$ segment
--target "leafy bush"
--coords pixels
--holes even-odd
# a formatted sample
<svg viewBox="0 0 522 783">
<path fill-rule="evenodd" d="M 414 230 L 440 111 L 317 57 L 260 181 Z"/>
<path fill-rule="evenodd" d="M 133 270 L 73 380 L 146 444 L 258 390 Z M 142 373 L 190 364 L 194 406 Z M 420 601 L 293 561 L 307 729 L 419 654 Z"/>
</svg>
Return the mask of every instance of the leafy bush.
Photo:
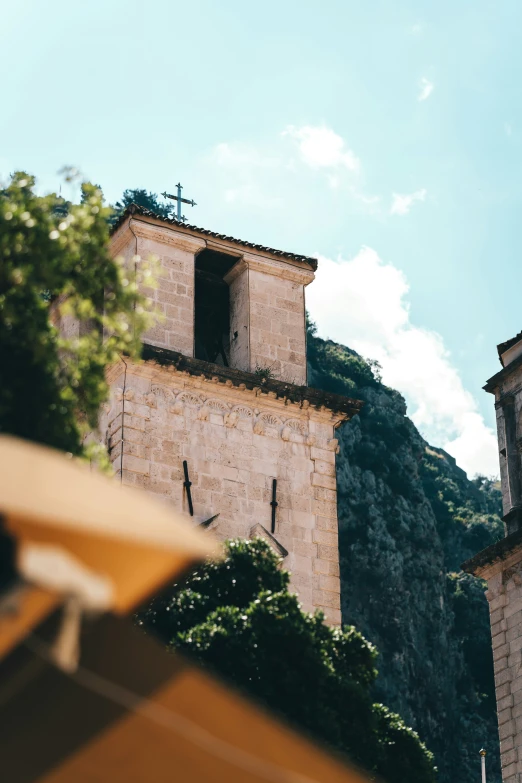
<svg viewBox="0 0 522 783">
<path fill-rule="evenodd" d="M 313 616 L 302 612 L 296 597 L 288 592 L 288 574 L 280 568 L 280 562 L 265 541 L 229 540 L 224 561 L 207 563 L 193 571 L 184 582 L 166 591 L 139 615 L 138 622 L 144 627 L 155 632 L 172 649 L 181 650 L 211 668 L 310 735 L 337 750 L 348 754 L 352 760 L 393 783 L 434 782 L 433 758 L 414 732 L 407 728 L 400 718 L 379 705 L 372 705 L 371 688 L 377 674 L 375 667 L 376 650 L 352 627 L 333 629 L 326 625 L 320 612 Z"/>
<path fill-rule="evenodd" d="M 165 203 L 159 201 L 157 194 L 138 188 L 134 189 L 126 189 L 123 193 L 121 199 L 112 207 L 108 217 L 110 223 L 113 224 L 125 211 L 133 203 L 144 208 L 148 209 L 160 217 L 165 218 L 174 217 L 175 209 L 173 202 Z"/>
<path fill-rule="evenodd" d="M 99 407 L 109 394 L 104 370 L 124 352 L 135 357 L 141 352 L 140 335 L 147 322 L 145 302 L 136 289 L 140 272 L 132 277 L 109 255 L 107 218 L 110 210 L 103 205 L 101 191 L 86 182 L 83 186 L 83 202 L 79 205 L 69 205 L 54 194 L 41 197 L 34 193 L 34 179 L 25 173 L 16 173 L 6 188 L 0 191 L 0 364 L 2 371 L 0 390 L 0 432 L 9 433 L 78 454 L 87 452 L 83 440 L 88 429 L 97 427 Z M 69 337 L 60 332 L 55 324 L 59 316 L 75 318 L 79 325 L 77 333 Z"/>
</svg>

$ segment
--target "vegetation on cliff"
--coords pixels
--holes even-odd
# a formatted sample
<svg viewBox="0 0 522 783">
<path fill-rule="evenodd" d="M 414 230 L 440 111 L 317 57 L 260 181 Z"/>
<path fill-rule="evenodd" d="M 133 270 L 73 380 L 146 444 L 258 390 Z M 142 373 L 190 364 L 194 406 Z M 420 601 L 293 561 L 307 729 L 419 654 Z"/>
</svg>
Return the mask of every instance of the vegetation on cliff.
<svg viewBox="0 0 522 783">
<path fill-rule="evenodd" d="M 500 783 L 492 656 L 488 612 L 483 583 L 461 572 L 459 563 L 502 536 L 500 490 L 494 482 L 481 476 L 470 481 L 448 453 L 427 444 L 406 414 L 406 403 L 399 393 L 383 385 L 376 367 L 348 348 L 317 337 L 313 323 L 308 326 L 309 384 L 365 400 L 363 412 L 339 430 L 341 448 L 337 463 L 343 621 L 353 624 L 379 649 L 379 674 L 374 687 L 374 696 L 399 712 L 434 753 L 441 783 L 474 783 L 479 772 L 479 750 L 483 745 L 488 751 L 488 781 Z"/>
</svg>

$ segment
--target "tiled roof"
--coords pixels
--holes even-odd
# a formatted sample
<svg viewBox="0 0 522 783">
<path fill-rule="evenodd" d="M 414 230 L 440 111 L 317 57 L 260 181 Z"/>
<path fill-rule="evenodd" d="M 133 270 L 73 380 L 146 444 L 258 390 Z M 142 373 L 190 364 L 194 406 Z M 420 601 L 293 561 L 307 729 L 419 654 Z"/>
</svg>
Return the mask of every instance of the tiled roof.
<svg viewBox="0 0 522 783">
<path fill-rule="evenodd" d="M 111 233 L 115 232 L 125 220 L 128 216 L 136 214 L 155 219 L 175 226 L 180 229 L 184 229 L 202 236 L 208 236 L 245 247 L 250 249 L 268 253 L 282 258 L 306 263 L 310 265 L 314 271 L 317 269 L 318 262 L 316 258 L 289 252 L 279 250 L 258 244 L 242 240 L 215 232 L 180 221 L 175 218 L 167 218 L 160 216 L 145 208 L 132 203 L 118 219 L 111 229 Z"/>
<path fill-rule="evenodd" d="M 498 345 L 497 348 L 500 362 L 503 364 L 501 357 L 503 353 L 504 353 L 521 340 L 522 340 L 522 331 L 514 337 Z"/>
</svg>

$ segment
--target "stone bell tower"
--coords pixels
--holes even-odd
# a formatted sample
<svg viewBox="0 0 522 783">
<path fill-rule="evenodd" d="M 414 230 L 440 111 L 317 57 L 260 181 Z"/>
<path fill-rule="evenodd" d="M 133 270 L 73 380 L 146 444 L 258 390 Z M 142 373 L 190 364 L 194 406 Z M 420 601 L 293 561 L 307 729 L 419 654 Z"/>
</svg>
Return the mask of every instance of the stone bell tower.
<svg viewBox="0 0 522 783">
<path fill-rule="evenodd" d="M 173 220 L 162 219 L 147 210 L 133 205 L 124 214 L 112 231 L 112 254 L 124 257 L 131 274 L 138 257 L 156 256 L 161 264 L 157 289 L 145 291 L 163 317 L 144 337 L 143 362 L 136 365 L 123 358 L 110 372 L 112 396 L 100 422 L 117 476 L 124 483 L 138 486 L 193 516 L 195 523 L 211 527 L 219 537 L 262 535 L 283 559 L 305 610 L 323 609 L 331 624 L 341 623 L 335 460 L 338 444 L 334 429 L 359 411 L 363 403 L 306 387 L 305 287 L 313 281 L 317 260 L 237 240 Z"/>
<path fill-rule="evenodd" d="M 487 580 L 488 586 L 486 594 L 489 603 L 492 639 L 503 783 L 521 783 L 522 779 L 522 478 L 521 463 L 522 441 L 522 332 L 512 339 L 497 346 L 502 369 L 488 381 L 484 389 L 495 396 L 501 480 L 505 529 L 505 537 L 462 565 L 463 570 Z"/>
</svg>

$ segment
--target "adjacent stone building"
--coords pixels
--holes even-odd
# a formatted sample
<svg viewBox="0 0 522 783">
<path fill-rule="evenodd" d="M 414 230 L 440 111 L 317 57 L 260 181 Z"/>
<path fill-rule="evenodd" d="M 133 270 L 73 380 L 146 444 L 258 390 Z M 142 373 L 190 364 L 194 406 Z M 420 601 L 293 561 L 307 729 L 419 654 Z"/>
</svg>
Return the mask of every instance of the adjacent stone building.
<svg viewBox="0 0 522 783">
<path fill-rule="evenodd" d="M 171 220 L 161 219 L 147 210 L 132 205 L 112 231 L 112 253 L 124 258 L 130 275 L 141 260 L 152 254 L 160 260 L 158 288 L 147 290 L 162 318 L 144 337 L 143 363 L 134 364 L 124 357 L 110 372 L 111 396 L 99 424 L 117 475 L 123 483 L 138 486 L 193 515 L 196 524 L 205 524 L 219 537 L 262 535 L 280 555 L 292 575 L 292 585 L 306 610 L 322 609 L 332 625 L 341 623 L 335 459 L 338 448 L 335 428 L 358 412 L 363 403 L 306 387 L 305 287 L 313 281 L 317 260 L 244 242 Z"/>
<path fill-rule="evenodd" d="M 522 479 L 521 464 L 522 442 L 522 333 L 497 347 L 502 369 L 488 381 L 484 389 L 495 396 L 501 480 L 505 529 L 505 537 L 462 565 L 463 569 L 486 580 L 488 584 L 486 595 L 489 601 L 503 781 L 507 783 L 521 783 L 522 779 Z"/>
</svg>

